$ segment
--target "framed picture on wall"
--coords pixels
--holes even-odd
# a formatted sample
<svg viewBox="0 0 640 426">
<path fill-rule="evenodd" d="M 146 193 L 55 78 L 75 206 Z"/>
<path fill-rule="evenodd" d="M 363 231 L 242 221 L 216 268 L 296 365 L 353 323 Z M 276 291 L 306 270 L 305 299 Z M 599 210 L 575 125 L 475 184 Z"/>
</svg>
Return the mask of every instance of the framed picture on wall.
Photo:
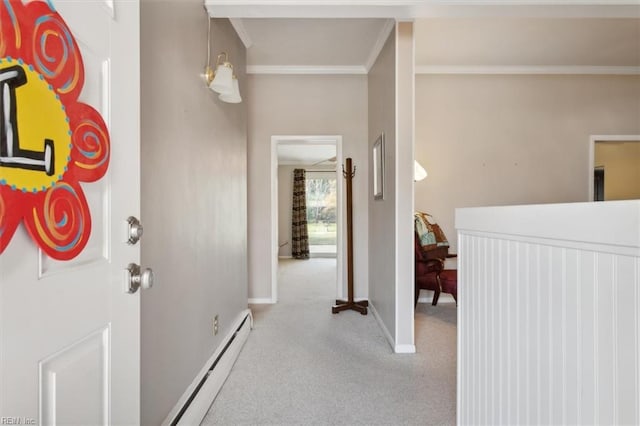
<svg viewBox="0 0 640 426">
<path fill-rule="evenodd" d="M 374 143 L 372 152 L 373 156 L 373 190 L 374 200 L 384 200 L 384 160 L 385 156 L 384 149 L 384 133 L 381 133 Z"/>
</svg>

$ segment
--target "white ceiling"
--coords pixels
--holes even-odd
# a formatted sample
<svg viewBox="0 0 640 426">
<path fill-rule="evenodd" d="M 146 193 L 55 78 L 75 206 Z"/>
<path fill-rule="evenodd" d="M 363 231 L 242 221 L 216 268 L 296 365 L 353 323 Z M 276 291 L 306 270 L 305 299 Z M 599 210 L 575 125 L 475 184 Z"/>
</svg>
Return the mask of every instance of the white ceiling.
<svg viewBox="0 0 640 426">
<path fill-rule="evenodd" d="M 525 18 L 468 18 L 446 19 L 420 19 L 415 22 L 416 56 L 416 67 L 437 65 L 460 66 L 596 66 L 606 67 L 640 66 L 640 19 L 622 19 L 598 18 L 576 19 L 559 18 L 549 19 Z"/>
<path fill-rule="evenodd" d="M 418 71 L 428 67 L 476 66 L 483 67 L 543 66 L 640 67 L 640 18 L 423 18 L 415 21 L 415 33 L 416 67 Z M 232 19 L 234 26 L 239 29 L 247 46 L 247 72 L 260 74 L 367 74 L 393 26 L 393 21 L 384 19 L 310 19 L 259 18 L 255 19 Z"/>
<path fill-rule="evenodd" d="M 204 0 L 211 17 L 228 17 L 247 48 L 247 72 L 255 74 L 367 74 L 396 20 L 408 18 L 414 21 L 416 73 L 467 72 L 513 73 L 518 68 L 527 73 L 560 69 L 557 73 L 599 73 L 603 71 L 621 74 L 640 74 L 640 0 Z M 313 164 L 336 155 L 332 146 L 286 145 L 278 147 L 281 164 Z"/>
<path fill-rule="evenodd" d="M 279 18 L 263 19 L 243 19 L 242 24 L 250 39 L 250 45 L 247 51 L 247 62 L 249 66 L 334 66 L 357 67 L 366 64 L 378 38 L 385 26 L 385 19 L 285 19 Z"/>
<path fill-rule="evenodd" d="M 286 144 L 281 144 L 277 145 L 278 163 L 281 165 L 302 165 L 309 166 L 313 165 L 334 166 L 335 164 L 336 149 L 335 144 L 331 145 L 310 144 L 300 140 L 300 143 L 290 142 Z"/>
<path fill-rule="evenodd" d="M 416 51 L 416 66 L 510 66 L 517 65 L 568 66 L 640 66 L 640 0 L 205 0 L 205 5 L 211 16 L 229 18 L 247 47 L 248 73 L 282 74 L 367 74 L 397 18 L 415 20 Z"/>
</svg>

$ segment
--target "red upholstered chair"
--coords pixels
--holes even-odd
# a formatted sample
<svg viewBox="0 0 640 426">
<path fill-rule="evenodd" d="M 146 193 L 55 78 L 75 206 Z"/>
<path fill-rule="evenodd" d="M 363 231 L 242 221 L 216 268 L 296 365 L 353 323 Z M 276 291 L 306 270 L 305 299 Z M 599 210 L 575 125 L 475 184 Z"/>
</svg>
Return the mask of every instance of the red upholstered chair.
<svg viewBox="0 0 640 426">
<path fill-rule="evenodd" d="M 457 305 L 457 269 L 444 269 L 438 276 L 440 283 L 441 291 L 452 295 Z M 456 255 L 449 255 L 449 257 L 453 257 Z"/>
<path fill-rule="evenodd" d="M 434 257 L 428 258 L 427 256 L 428 252 L 423 251 L 416 233 L 414 240 L 415 252 L 415 284 L 414 305 L 417 305 L 420 291 L 422 289 L 430 290 L 434 291 L 433 305 L 436 305 L 441 290 L 439 280 L 439 275 L 443 269 L 443 263 L 440 258 Z"/>
<path fill-rule="evenodd" d="M 414 303 L 417 304 L 420 290 L 423 289 L 434 291 L 432 305 L 437 305 L 438 300 L 441 292 L 450 293 L 454 298 L 457 304 L 457 270 L 444 270 L 444 262 L 446 258 L 456 257 L 457 255 L 448 253 L 449 246 L 444 235 L 439 227 L 432 220 L 429 220 L 430 216 L 424 213 L 416 212 L 415 218 L 416 224 L 416 229 L 414 235 L 415 269 L 415 288 Z M 419 232 L 425 233 L 427 231 L 431 233 L 429 243 L 425 246 L 422 245 Z"/>
</svg>

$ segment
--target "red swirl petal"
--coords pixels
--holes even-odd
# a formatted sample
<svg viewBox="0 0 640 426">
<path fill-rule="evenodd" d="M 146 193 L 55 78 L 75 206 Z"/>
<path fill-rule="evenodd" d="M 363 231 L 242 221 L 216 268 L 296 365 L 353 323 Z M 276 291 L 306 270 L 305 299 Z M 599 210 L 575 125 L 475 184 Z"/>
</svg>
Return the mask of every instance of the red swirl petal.
<svg viewBox="0 0 640 426">
<path fill-rule="evenodd" d="M 105 124 L 99 113 L 87 104 L 75 103 L 67 109 L 70 120 L 70 125 L 72 133 L 72 147 L 70 170 L 72 176 L 80 181 L 91 182 L 98 180 L 106 173 L 109 164 L 110 154 L 110 138 Z"/>
<path fill-rule="evenodd" d="M 11 0 L 8 2 L 2 1 L 0 4 L 0 57 L 11 57 L 15 58 L 22 57 L 20 53 L 27 40 L 20 23 L 24 22 L 24 4 L 19 0 Z"/>
<path fill-rule="evenodd" d="M 9 243 L 15 231 L 23 216 L 25 208 L 28 204 L 20 201 L 19 197 L 16 196 L 17 192 L 12 190 L 6 186 L 0 186 L 0 253 L 2 253 Z"/>
<path fill-rule="evenodd" d="M 63 19 L 44 2 L 35 1 L 27 4 L 25 9 L 28 18 L 31 23 L 30 30 L 31 47 L 33 58 L 27 62 L 32 63 L 36 70 L 46 78 L 63 101 L 76 101 L 84 84 L 84 68 L 80 52 L 75 40 Z"/>
<path fill-rule="evenodd" d="M 81 188 L 78 183 L 69 183 L 62 181 L 46 191 L 38 194 L 38 199 L 33 207 L 25 216 L 25 225 L 32 238 L 48 256 L 60 260 L 70 260 L 79 254 L 87 244 L 91 229 L 91 219 L 88 205 Z"/>
</svg>

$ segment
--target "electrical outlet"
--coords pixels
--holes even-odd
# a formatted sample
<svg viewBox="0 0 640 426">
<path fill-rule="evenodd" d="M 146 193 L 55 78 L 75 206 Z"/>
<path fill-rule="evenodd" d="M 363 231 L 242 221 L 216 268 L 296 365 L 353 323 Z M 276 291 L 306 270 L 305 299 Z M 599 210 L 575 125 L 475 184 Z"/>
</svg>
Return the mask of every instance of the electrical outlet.
<svg viewBox="0 0 640 426">
<path fill-rule="evenodd" d="M 217 335 L 218 331 L 218 315 L 215 315 L 213 319 L 213 334 L 216 335 Z"/>
</svg>

